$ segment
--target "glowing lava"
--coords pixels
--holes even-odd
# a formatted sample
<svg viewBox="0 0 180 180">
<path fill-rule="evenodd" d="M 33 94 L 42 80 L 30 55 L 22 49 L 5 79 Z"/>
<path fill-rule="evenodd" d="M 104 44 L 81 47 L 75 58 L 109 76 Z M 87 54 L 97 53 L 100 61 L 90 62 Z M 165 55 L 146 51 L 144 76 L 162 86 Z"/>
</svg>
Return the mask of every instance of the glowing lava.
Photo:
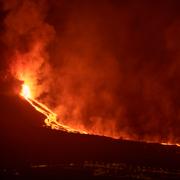
<svg viewBox="0 0 180 180">
<path fill-rule="evenodd" d="M 23 84 L 22 87 L 20 94 L 23 97 L 38 111 L 46 116 L 45 123 L 46 125 L 51 127 L 53 129 L 62 130 L 64 131 L 76 133 L 87 134 L 85 131 L 79 131 L 62 124 L 60 124 L 57 120 L 57 115 L 53 112 L 46 106 L 43 104 L 32 98 L 31 93 L 30 87 L 26 84 Z"/>
<path fill-rule="evenodd" d="M 56 114 L 49 109 L 49 108 L 32 97 L 32 94 L 30 88 L 28 84 L 24 83 L 21 90 L 20 95 L 26 100 L 38 111 L 46 116 L 45 122 L 46 126 L 48 126 L 52 128 L 52 129 L 61 130 L 63 131 L 75 133 L 88 134 L 87 132 L 83 131 L 76 130 L 60 123 L 59 123 L 57 118 L 57 114 Z M 180 146 L 180 144 L 164 143 L 160 143 L 163 145 L 175 145 Z M 148 143 L 152 143 L 154 142 L 150 142 Z"/>
<path fill-rule="evenodd" d="M 31 95 L 30 88 L 27 84 L 23 84 L 22 87 L 21 94 L 20 92 L 21 96 L 22 96 L 27 99 L 31 98 Z"/>
</svg>

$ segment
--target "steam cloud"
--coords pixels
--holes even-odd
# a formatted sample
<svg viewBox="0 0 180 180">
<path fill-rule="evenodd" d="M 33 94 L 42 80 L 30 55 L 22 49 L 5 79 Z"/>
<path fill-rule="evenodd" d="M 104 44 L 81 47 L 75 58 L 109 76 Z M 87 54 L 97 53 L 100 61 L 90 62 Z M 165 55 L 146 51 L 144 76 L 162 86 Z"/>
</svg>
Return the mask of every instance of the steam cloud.
<svg viewBox="0 0 180 180">
<path fill-rule="evenodd" d="M 11 58 L 13 64 L 23 70 L 30 71 L 30 78 L 35 78 L 34 82 L 38 91 L 37 97 L 52 108 L 60 116 L 60 121 L 72 127 L 85 130 L 91 133 L 117 137 L 129 138 L 138 140 L 161 141 L 167 142 L 180 143 L 180 110 L 179 108 L 180 96 L 179 92 L 180 88 L 179 82 L 180 76 L 180 55 L 179 51 L 180 43 L 180 14 L 178 9 L 179 5 L 178 1 L 160 1 L 156 2 L 146 1 L 85 1 L 81 0 L 71 1 L 58 1 L 54 0 L 50 2 L 42 0 L 41 1 L 25 0 L 8 0 L 4 2 L 4 9 L 7 13 L 4 21 L 6 30 L 3 39 L 8 48 L 7 52 Z"/>
</svg>

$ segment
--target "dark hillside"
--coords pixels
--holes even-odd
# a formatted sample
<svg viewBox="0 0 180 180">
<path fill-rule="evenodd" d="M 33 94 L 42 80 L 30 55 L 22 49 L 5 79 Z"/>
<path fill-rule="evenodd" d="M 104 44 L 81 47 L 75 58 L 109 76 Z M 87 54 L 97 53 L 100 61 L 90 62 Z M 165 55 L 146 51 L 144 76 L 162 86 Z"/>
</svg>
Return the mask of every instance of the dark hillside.
<svg viewBox="0 0 180 180">
<path fill-rule="evenodd" d="M 1 150 L 0 157 L 1 161 L 0 163 L 1 169 L 27 169 L 30 174 L 34 174 L 29 172 L 32 167 L 39 167 L 41 170 L 36 172 L 42 174 L 42 167 L 51 169 L 43 170 L 47 173 L 52 171 L 56 174 L 67 166 L 67 169 L 63 169 L 63 173 L 67 172 L 67 174 L 75 172 L 79 172 L 82 176 L 86 171 L 82 169 L 82 166 L 91 167 L 95 168 L 100 166 L 101 168 L 105 166 L 109 163 L 109 168 L 119 164 L 120 165 L 136 168 L 137 167 L 144 167 L 167 170 L 169 172 L 174 171 L 179 172 L 180 168 L 180 148 L 176 146 L 167 146 L 158 144 L 120 140 L 115 140 L 110 138 L 97 136 L 76 134 L 69 133 L 61 131 L 52 130 L 49 128 L 43 127 L 43 122 L 44 116 L 39 113 L 24 100 L 16 96 L 9 96 L 1 95 L 1 107 L 0 111 L 1 117 L 1 121 L 0 142 Z M 59 170 L 55 169 L 59 167 Z M 125 173 L 129 174 L 128 171 Z"/>
</svg>

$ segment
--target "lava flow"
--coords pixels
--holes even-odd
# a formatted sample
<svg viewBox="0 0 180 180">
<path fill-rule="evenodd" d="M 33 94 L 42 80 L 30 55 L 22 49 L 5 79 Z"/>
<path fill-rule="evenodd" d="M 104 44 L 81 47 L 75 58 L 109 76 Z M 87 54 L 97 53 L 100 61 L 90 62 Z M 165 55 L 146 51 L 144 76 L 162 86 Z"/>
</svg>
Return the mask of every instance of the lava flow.
<svg viewBox="0 0 180 180">
<path fill-rule="evenodd" d="M 57 123 L 57 115 L 53 112 L 47 107 L 43 104 L 36 100 L 32 98 L 30 88 L 27 84 L 23 84 L 22 87 L 22 89 L 20 95 L 26 100 L 38 111 L 46 116 L 45 123 L 45 124 L 53 129 L 66 131 L 69 132 L 75 133 L 88 134 L 84 131 L 79 131 L 62 124 L 61 125 L 58 121 Z"/>
<path fill-rule="evenodd" d="M 53 129 L 60 130 L 73 133 L 87 134 L 89 134 L 85 131 L 76 130 L 68 126 L 62 124 L 58 122 L 57 115 L 56 113 L 52 112 L 49 108 L 32 97 L 31 91 L 29 86 L 25 83 L 24 83 L 21 90 L 20 95 L 26 100 L 38 111 L 46 116 L 45 122 L 46 126 L 48 126 L 52 128 Z M 159 144 L 166 145 L 173 145 L 180 146 L 180 144 L 166 143 L 162 143 L 162 142 Z M 150 143 L 154 143 L 150 141 L 149 142 Z M 148 143 L 148 141 L 146 141 L 147 143 Z"/>
</svg>

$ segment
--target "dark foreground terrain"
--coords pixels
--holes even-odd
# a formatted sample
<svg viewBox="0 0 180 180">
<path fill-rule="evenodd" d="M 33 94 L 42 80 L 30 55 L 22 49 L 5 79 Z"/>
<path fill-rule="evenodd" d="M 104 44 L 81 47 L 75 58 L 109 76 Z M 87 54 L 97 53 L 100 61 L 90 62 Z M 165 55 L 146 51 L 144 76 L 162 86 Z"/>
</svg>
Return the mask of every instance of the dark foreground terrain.
<svg viewBox="0 0 180 180">
<path fill-rule="evenodd" d="M 180 148 L 176 146 L 167 146 L 153 143 L 133 142 L 134 141 L 116 140 L 104 137 L 68 133 L 61 131 L 52 130 L 43 126 L 43 122 L 44 116 L 36 111 L 24 100 L 16 96 L 0 95 L 1 104 L 0 113 L 1 130 L 0 135 L 0 179 L 83 179 L 164 179 L 180 179 Z"/>
</svg>

